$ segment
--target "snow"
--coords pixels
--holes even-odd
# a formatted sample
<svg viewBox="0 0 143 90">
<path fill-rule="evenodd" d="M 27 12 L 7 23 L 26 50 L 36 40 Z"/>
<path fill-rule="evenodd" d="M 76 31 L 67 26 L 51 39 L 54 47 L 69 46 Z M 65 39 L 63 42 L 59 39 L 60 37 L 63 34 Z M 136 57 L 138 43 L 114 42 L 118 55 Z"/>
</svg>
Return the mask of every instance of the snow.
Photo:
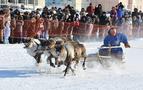
<svg viewBox="0 0 143 90">
<path fill-rule="evenodd" d="M 143 90 L 143 69 L 142 71 L 143 65 L 142 66 L 143 60 L 142 62 L 143 54 L 143 39 L 135 39 L 137 40 L 133 40 L 129 41 L 131 48 L 124 48 L 125 58 L 126 63 L 124 64 L 122 68 L 121 68 L 114 66 L 110 69 L 104 69 L 94 62 L 87 62 L 87 68 L 86 70 L 82 70 L 80 66 L 79 67 L 76 72 L 76 76 L 69 73 L 65 78 L 63 75 L 61 68 L 56 69 L 52 68 L 50 68 L 44 64 L 42 68 L 45 72 L 43 72 L 39 73 L 37 66 L 36 67 L 34 58 L 27 54 L 26 50 L 23 47 L 25 46 L 22 44 L 1 44 L 0 47 L 0 90 Z M 98 49 L 96 48 L 103 44 L 100 42 L 86 42 L 88 43 L 84 43 L 87 49 L 87 53 L 89 54 L 91 53 L 95 53 Z"/>
</svg>

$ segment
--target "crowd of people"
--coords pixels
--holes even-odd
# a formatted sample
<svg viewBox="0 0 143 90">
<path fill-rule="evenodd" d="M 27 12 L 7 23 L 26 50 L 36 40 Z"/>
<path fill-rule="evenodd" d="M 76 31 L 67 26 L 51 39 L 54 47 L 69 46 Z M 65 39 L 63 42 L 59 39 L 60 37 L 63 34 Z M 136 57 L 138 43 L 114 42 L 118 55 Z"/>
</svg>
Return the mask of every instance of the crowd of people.
<svg viewBox="0 0 143 90">
<path fill-rule="evenodd" d="M 13 37 L 11 36 L 16 36 L 14 32 L 15 31 L 22 33 L 16 37 L 18 37 L 18 39 L 16 42 L 22 42 L 19 39 L 20 38 L 21 39 L 24 37 L 25 37 L 23 34 L 24 32 L 26 34 L 26 37 L 31 37 L 34 36 L 38 38 L 46 38 L 50 36 L 49 32 L 50 33 L 56 26 L 58 30 L 58 28 L 63 25 L 58 22 L 75 23 L 71 25 L 75 26 L 72 28 L 73 30 L 74 31 L 78 29 L 79 29 L 79 25 L 81 25 L 81 23 L 85 23 L 82 25 L 89 24 L 88 28 L 85 29 L 92 29 L 96 28 L 92 25 L 112 26 L 110 25 L 117 26 L 121 26 L 126 23 L 129 25 L 132 25 L 133 27 L 137 27 L 141 25 L 143 22 L 143 13 L 136 8 L 135 8 L 133 12 L 125 10 L 123 5 L 121 1 L 120 3 L 115 6 L 112 7 L 111 11 L 107 12 L 103 11 L 102 6 L 101 4 L 98 4 L 98 6 L 93 6 L 93 4 L 91 2 L 87 8 L 82 8 L 79 12 L 75 10 L 73 6 L 67 5 L 64 9 L 55 7 L 49 8 L 45 6 L 42 10 L 38 9 L 34 11 L 30 12 L 19 12 L 21 11 L 17 9 L 13 10 L 12 8 L 1 9 L 0 12 L 1 19 L 0 17 L 0 23 L 2 23 L 0 26 L 0 41 L 4 43 L 9 43 L 9 38 Z M 74 38 L 75 40 L 80 38 L 80 33 L 77 34 L 79 35 L 74 35 Z M 50 29 L 51 25 L 50 26 L 48 21 L 53 21 L 53 23 L 49 23 L 52 24 L 54 28 Z M 99 29 L 99 33 L 101 31 L 103 35 L 103 31 Z M 80 31 L 82 29 L 81 27 Z M 108 15 L 109 13 L 109 17 Z"/>
</svg>

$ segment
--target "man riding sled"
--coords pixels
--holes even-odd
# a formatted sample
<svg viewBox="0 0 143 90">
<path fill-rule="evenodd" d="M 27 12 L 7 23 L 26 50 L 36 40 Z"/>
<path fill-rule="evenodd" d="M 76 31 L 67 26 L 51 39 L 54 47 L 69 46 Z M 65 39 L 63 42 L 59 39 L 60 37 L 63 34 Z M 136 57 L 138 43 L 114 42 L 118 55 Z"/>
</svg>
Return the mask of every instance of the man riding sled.
<svg viewBox="0 0 143 90">
<path fill-rule="evenodd" d="M 123 50 L 121 46 L 120 48 L 120 43 L 123 43 L 125 47 L 126 48 L 130 48 L 130 46 L 127 39 L 127 36 L 122 33 L 118 33 L 116 29 L 117 28 L 112 28 L 108 31 L 108 35 L 104 38 L 104 43 L 100 49 L 99 50 L 99 55 L 104 56 L 111 56 L 117 59 L 122 60 L 123 58 Z"/>
</svg>

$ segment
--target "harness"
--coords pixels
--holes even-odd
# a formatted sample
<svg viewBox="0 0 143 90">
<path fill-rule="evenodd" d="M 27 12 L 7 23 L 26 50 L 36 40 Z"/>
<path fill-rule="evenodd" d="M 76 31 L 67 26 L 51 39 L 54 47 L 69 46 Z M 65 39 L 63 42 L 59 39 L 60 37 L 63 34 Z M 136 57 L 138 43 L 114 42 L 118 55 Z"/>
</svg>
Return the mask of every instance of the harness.
<svg viewBox="0 0 143 90">
<path fill-rule="evenodd" d="M 34 42 L 37 46 L 36 50 L 33 52 L 37 52 L 35 51 L 39 50 L 40 45 L 41 46 L 39 41 L 34 40 Z"/>
</svg>

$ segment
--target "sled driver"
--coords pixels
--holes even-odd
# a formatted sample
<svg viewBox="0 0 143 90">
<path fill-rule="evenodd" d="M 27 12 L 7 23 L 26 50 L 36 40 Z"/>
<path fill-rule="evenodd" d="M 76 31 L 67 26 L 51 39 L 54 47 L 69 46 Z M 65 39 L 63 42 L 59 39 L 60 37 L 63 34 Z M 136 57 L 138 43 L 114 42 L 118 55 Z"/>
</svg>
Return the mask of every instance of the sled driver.
<svg viewBox="0 0 143 90">
<path fill-rule="evenodd" d="M 126 48 L 130 48 L 130 46 L 128 42 L 127 37 L 126 35 L 122 33 L 118 33 L 116 29 L 117 28 L 112 28 L 108 31 L 108 35 L 104 38 L 104 45 L 103 43 L 102 47 L 110 47 L 108 48 L 101 48 L 99 51 L 99 55 L 107 56 L 110 55 L 118 59 L 121 59 L 122 61 L 123 52 L 122 48 L 117 46 L 120 46 L 120 43 L 123 43 L 125 47 Z"/>
</svg>

